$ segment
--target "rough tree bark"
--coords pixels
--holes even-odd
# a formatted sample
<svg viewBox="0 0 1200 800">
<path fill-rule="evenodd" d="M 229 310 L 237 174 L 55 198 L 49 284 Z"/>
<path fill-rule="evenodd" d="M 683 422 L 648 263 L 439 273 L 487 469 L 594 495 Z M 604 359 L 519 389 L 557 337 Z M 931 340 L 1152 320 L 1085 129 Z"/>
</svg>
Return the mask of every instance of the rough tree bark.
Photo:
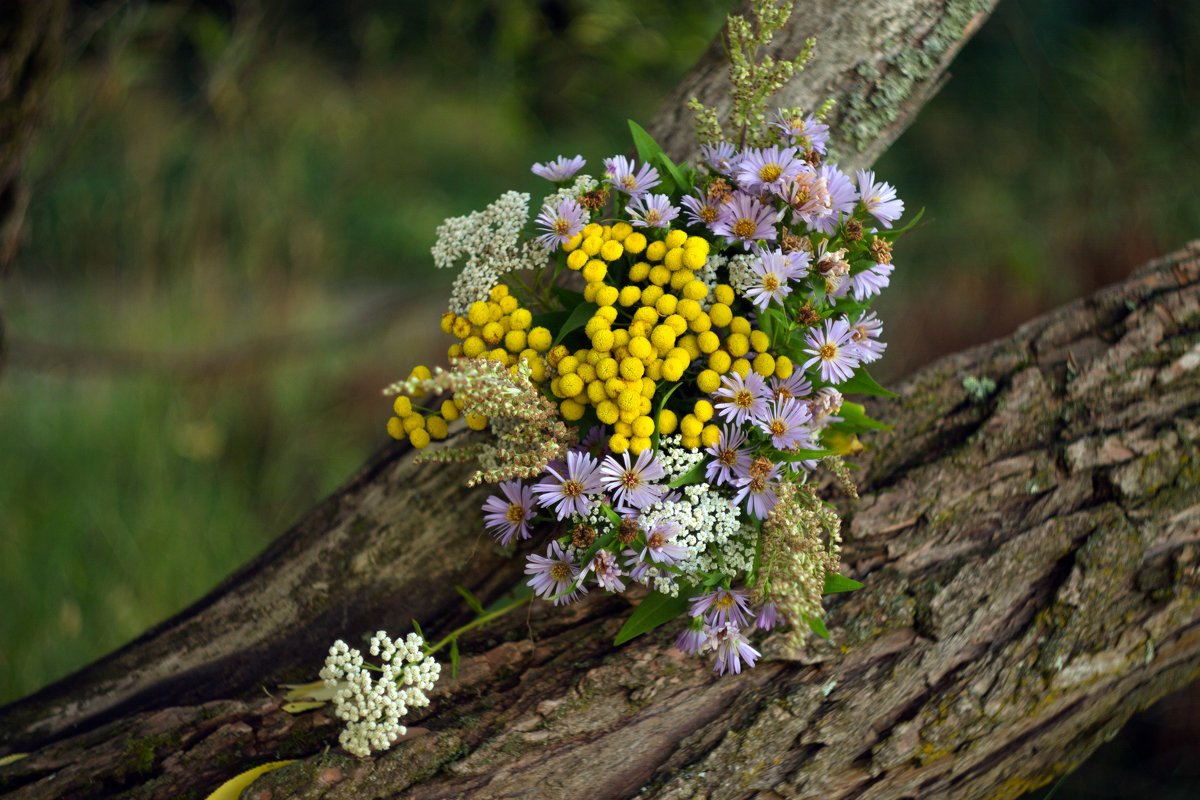
<svg viewBox="0 0 1200 800">
<path fill-rule="evenodd" d="M 466 640 L 460 675 L 440 682 L 431 707 L 415 718 L 407 741 L 374 760 L 358 761 L 332 748 L 338 725 L 324 712 L 290 716 L 263 689 L 313 678 L 329 642 L 381 627 L 400 632 L 416 617 L 430 633 L 448 630 L 469 617 L 453 585 L 467 585 L 487 602 L 520 580 L 521 561 L 497 553 L 477 519 L 484 492 L 462 490 L 467 468 L 413 464 L 403 444 L 386 447 L 329 500 L 201 602 L 100 662 L 0 712 L 0 755 L 30 753 L 0 768 L 0 788 L 17 797 L 203 797 L 225 778 L 267 760 L 301 759 L 259 780 L 246 796 L 259 797 L 781 797 L 1012 797 L 1073 766 L 1131 714 L 1200 674 L 1200 247 L 1200 242 L 1139 272 L 1131 281 L 1027 324 L 1009 339 L 941 360 L 902 384 L 900 400 L 876 404 L 872 413 L 895 427 L 865 459 L 862 499 L 847 511 L 846 569 L 870 588 L 832 601 L 829 621 L 837 644 L 791 654 L 769 639 L 767 660 L 740 676 L 717 679 L 706 662 L 674 653 L 671 626 L 616 649 L 610 643 L 629 604 L 594 595 L 565 612 L 539 607 Z M 993 380 L 995 392 L 966 391 L 966 378 Z"/>
</svg>

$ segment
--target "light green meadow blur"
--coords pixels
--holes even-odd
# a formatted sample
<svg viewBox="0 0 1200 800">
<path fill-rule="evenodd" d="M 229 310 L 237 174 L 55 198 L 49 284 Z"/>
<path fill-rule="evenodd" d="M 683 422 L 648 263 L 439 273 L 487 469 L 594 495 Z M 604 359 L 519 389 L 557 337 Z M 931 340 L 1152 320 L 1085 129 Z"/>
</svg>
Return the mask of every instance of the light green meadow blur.
<svg viewBox="0 0 1200 800">
<path fill-rule="evenodd" d="M 130 4 L 117 8 L 77 2 L 68 62 L 55 89 L 52 115 L 26 168 L 33 195 L 17 269 L 0 287 L 10 351 L 0 390 L 0 703 L 32 691 L 114 649 L 203 595 L 346 479 L 383 440 L 389 404 L 379 390 L 418 362 L 440 363 L 446 342 L 437 324 L 452 275 L 434 271 L 428 252 L 441 219 L 480 208 L 506 190 L 541 191 L 529 164 L 579 152 L 592 164 L 630 148 L 624 119 L 646 120 L 719 29 L 728 5 L 710 0 L 441 2 L 399 11 L 384 3 L 322 4 L 279 0 L 230 13 L 205 4 Z M 895 282 L 878 305 L 889 349 L 876 375 L 893 381 L 939 354 L 1005 334 L 1028 317 L 1128 274 L 1132 267 L 1200 235 L 1200 11 L 1189 5 L 1006 1 L 953 65 L 951 80 L 875 169 L 926 222 L 897 245 Z"/>
</svg>

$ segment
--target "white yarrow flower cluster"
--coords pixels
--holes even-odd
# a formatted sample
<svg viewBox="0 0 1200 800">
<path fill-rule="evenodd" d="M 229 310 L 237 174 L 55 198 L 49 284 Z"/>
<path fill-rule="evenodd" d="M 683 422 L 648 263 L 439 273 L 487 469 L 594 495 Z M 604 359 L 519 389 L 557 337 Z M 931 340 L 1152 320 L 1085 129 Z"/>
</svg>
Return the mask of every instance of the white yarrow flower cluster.
<svg viewBox="0 0 1200 800">
<path fill-rule="evenodd" d="M 729 258 L 727 265 L 730 284 L 739 295 L 743 295 L 758 282 L 759 278 L 752 268 L 752 264 L 759 260 L 758 256 L 747 254 L 736 254 Z"/>
<path fill-rule="evenodd" d="M 529 218 L 530 194 L 508 191 L 482 211 L 459 217 L 448 218 L 436 230 L 437 241 L 431 251 L 436 268 L 452 268 L 465 258 L 462 271 L 455 281 L 451 292 L 450 311 L 465 316 L 472 302 L 488 300 L 489 292 L 499 281 L 499 275 L 515 270 L 540 268 L 547 262 L 548 250 L 535 242 L 522 242 L 521 234 Z"/>
<path fill-rule="evenodd" d="M 659 462 L 665 473 L 662 483 L 666 484 L 674 481 L 686 474 L 697 465 L 705 461 L 707 457 L 705 450 L 684 448 L 681 444 L 681 436 L 677 434 L 660 437 Z"/>
<path fill-rule="evenodd" d="M 735 578 L 739 570 L 749 569 L 753 565 L 754 551 L 753 532 L 739 523 L 739 509 L 707 482 L 684 487 L 681 499 L 653 504 L 644 513 L 643 518 L 648 526 L 661 521 L 673 521 L 681 529 L 675 538 L 676 542 L 689 548 L 689 555 L 674 564 L 687 576 L 695 576 L 719 570 Z"/>
<path fill-rule="evenodd" d="M 587 174 L 582 174 L 576 177 L 573 186 L 561 188 L 547 196 L 542 204 L 543 207 L 557 208 L 560 203 L 565 200 L 577 200 L 590 191 L 596 189 L 599 185 L 599 180 Z"/>
<path fill-rule="evenodd" d="M 411 632 L 402 642 L 393 642 L 383 630 L 370 639 L 370 654 L 382 659 L 381 672 L 374 672 L 365 667 L 361 652 L 339 640 L 332 645 L 320 675 L 327 687 L 338 689 L 333 699 L 336 715 L 347 723 L 339 738 L 341 746 L 353 755 L 367 757 L 372 751 L 386 750 L 407 730 L 399 721 L 412 708 L 427 706 L 430 702 L 425 692 L 431 691 L 440 674 L 440 664 L 425 655 L 423 638 Z"/>
</svg>

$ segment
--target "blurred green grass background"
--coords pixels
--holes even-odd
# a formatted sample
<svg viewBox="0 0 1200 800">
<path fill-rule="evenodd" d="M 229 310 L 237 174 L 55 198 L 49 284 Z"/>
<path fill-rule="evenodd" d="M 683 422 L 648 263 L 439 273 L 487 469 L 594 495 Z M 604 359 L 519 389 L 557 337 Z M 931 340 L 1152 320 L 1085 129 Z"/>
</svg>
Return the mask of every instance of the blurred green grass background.
<svg viewBox="0 0 1200 800">
<path fill-rule="evenodd" d="M 76 2 L 67 63 L 55 89 L 51 118 L 26 168 L 33 195 L 18 269 L 0 288 L 11 348 L 0 396 L 0 703 L 28 693 L 113 649 L 201 596 L 347 478 L 382 440 L 387 407 L 378 390 L 418 361 L 441 360 L 437 315 L 452 275 L 435 273 L 427 253 L 440 220 L 481 207 L 507 189 L 541 190 L 528 165 L 562 153 L 598 159 L 628 149 L 624 119 L 645 120 L 717 33 L 729 4 L 706 0 L 585 0 L 330 4 L 279 0 L 256 3 Z M 953 78 L 876 168 L 929 222 L 899 244 L 896 278 L 880 309 L 891 345 L 881 371 L 892 380 L 944 353 L 1006 333 L 1030 316 L 1126 275 L 1135 266 L 1200 235 L 1200 71 L 1200 12 L 1195 4 L 1006 0 L 951 68 Z"/>
</svg>

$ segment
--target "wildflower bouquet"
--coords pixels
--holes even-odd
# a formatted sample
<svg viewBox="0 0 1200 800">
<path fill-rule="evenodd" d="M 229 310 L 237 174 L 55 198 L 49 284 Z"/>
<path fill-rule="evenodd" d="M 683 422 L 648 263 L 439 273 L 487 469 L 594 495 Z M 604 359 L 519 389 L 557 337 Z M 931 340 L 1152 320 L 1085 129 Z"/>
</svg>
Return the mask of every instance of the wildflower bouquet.
<svg viewBox="0 0 1200 800">
<path fill-rule="evenodd" d="M 498 485 L 482 507 L 484 526 L 504 548 L 545 536 L 524 566 L 529 590 L 556 605 L 574 602 L 590 591 L 650 590 L 616 637 L 619 644 L 678 617 L 686 620 L 675 646 L 688 653 L 713 654 L 716 673 L 737 673 L 760 657 L 749 636 L 785 624 L 798 643 L 811 630 L 828 637 L 822 618 L 822 594 L 860 586 L 838 574 L 840 518 L 818 494 L 814 477 L 823 467 L 846 492 L 855 492 L 841 456 L 861 447 L 856 434 L 881 426 L 845 395 L 886 394 L 865 369 L 886 350 L 871 300 L 890 282 L 894 225 L 904 210 L 894 188 L 863 169 L 851 177 L 827 160 L 829 132 L 822 113 L 783 107 L 767 118 L 764 99 L 804 65 L 812 44 L 796 60 L 755 62 L 749 55 L 787 20 L 787 8 L 757 3 L 757 27 L 731 16 L 728 41 L 735 100 L 727 119 L 693 101 L 703 164 L 675 164 L 640 126 L 629 122 L 638 157 L 612 156 L 592 175 L 582 155 L 533 165 L 532 172 L 554 184 L 531 222 L 530 195 L 509 191 L 483 211 L 447 220 L 438 230 L 433 255 L 437 267 L 460 269 L 440 328 L 451 338 L 448 369 L 419 366 L 388 390 L 396 395 L 388 432 L 422 450 L 423 461 L 474 460 L 479 465 L 468 483 Z M 339 642 L 322 676 L 336 683 L 363 660 Z M 414 664 L 436 649 L 410 637 L 405 656 Z M 458 420 L 480 435 L 447 438 Z M 428 684 L 428 670 L 407 683 Z"/>
</svg>

